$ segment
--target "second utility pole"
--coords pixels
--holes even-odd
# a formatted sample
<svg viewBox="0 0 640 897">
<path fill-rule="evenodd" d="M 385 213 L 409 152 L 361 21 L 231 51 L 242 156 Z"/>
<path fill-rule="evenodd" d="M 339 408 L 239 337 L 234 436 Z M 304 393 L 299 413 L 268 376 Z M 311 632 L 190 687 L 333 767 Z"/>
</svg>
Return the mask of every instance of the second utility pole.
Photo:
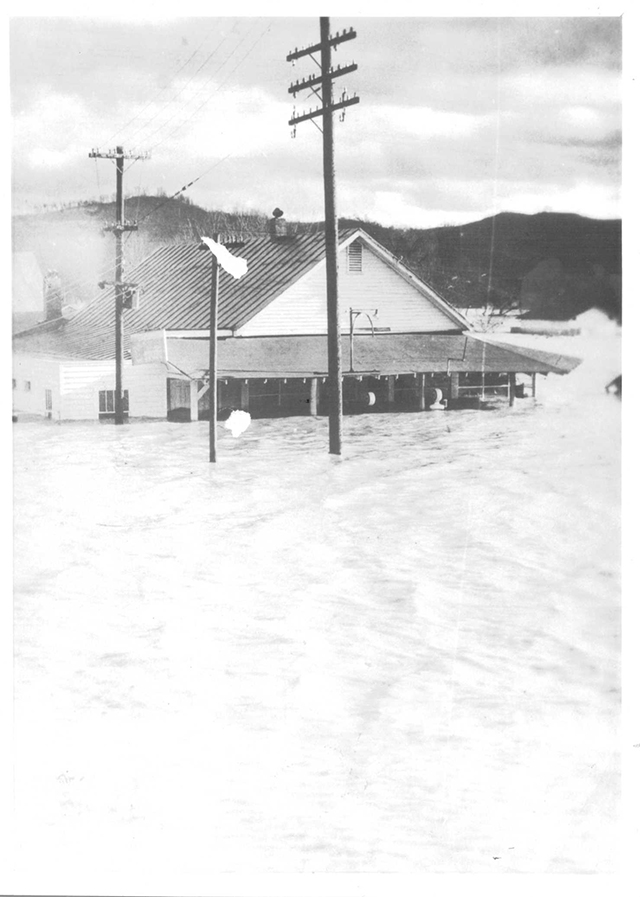
<svg viewBox="0 0 640 897">
<path fill-rule="evenodd" d="M 116 242 L 115 280 L 115 356 L 116 360 L 114 408 L 115 412 L 115 424 L 122 424 L 124 420 L 124 398 L 122 381 L 124 353 L 123 339 L 124 335 L 123 320 L 123 297 L 122 293 L 123 267 L 123 256 L 122 237 L 125 226 L 124 219 L 124 194 L 123 190 L 124 156 L 123 147 L 116 147 L 116 225 L 114 231 Z M 128 225 L 125 229 L 130 230 L 137 229 L 137 225 Z"/>
<path fill-rule="evenodd" d="M 122 146 L 117 146 L 116 149 L 102 153 L 97 150 L 91 150 L 89 158 L 101 158 L 114 159 L 116 163 L 116 225 L 107 225 L 104 230 L 111 230 L 116 238 L 115 269 L 115 280 L 113 284 L 115 291 L 115 383 L 114 400 L 115 424 L 124 424 L 123 368 L 124 358 L 123 334 L 123 315 L 125 307 L 130 307 L 131 285 L 123 283 L 123 255 L 122 236 L 124 232 L 137 230 L 137 225 L 124 221 L 124 203 L 123 180 L 125 158 L 137 160 L 148 158 L 148 154 L 137 154 L 125 153 Z M 106 284 L 103 280 L 101 287 Z"/>
<path fill-rule="evenodd" d="M 211 284 L 210 293 L 210 328 L 209 351 L 209 388 L 210 406 L 209 429 L 209 449 L 210 453 L 209 460 L 215 463 L 217 459 L 217 348 L 218 314 L 219 268 L 217 257 L 212 254 Z M 214 241 L 219 242 L 220 236 L 217 232 L 213 237 Z"/>
<path fill-rule="evenodd" d="M 335 78 L 357 69 L 356 63 L 343 67 L 332 68 L 331 59 L 332 49 L 342 42 L 355 38 L 357 34 L 352 30 L 331 37 L 329 17 L 320 17 L 320 43 L 291 53 L 287 57 L 288 62 L 320 50 L 321 62 L 321 75 L 308 78 L 291 85 L 288 92 L 294 94 L 309 88 L 316 94 L 315 85 L 322 84 L 322 107 L 301 115 L 294 115 L 288 123 L 294 126 L 299 122 L 322 115 L 324 186 L 327 305 L 327 336 L 329 403 L 329 453 L 342 454 L 342 378 L 341 335 L 338 288 L 338 226 L 336 212 L 336 205 L 333 121 L 333 111 L 360 102 L 358 97 L 346 98 L 345 93 L 337 104 L 333 100 L 333 82 Z"/>
</svg>

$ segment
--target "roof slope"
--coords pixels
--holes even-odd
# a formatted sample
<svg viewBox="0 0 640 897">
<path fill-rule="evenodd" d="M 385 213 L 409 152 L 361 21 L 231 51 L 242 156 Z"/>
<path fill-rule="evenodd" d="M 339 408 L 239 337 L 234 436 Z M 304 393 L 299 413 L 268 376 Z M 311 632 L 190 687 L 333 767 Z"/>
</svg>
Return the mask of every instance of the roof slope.
<svg viewBox="0 0 640 897">
<path fill-rule="evenodd" d="M 142 289 L 140 309 L 125 311 L 124 343 L 125 353 L 129 356 L 129 336 L 134 333 L 162 330 L 209 330 L 212 254 L 200 249 L 201 243 L 180 243 L 161 247 L 125 275 L 125 280 L 139 285 Z M 248 261 L 248 273 L 238 281 L 221 272 L 219 298 L 218 325 L 221 330 L 237 330 L 325 258 L 325 239 L 323 231 L 289 237 L 260 236 L 247 239 L 241 247 L 232 251 Z M 94 301 L 69 321 L 60 321 L 55 333 L 49 328 L 44 336 L 37 330 L 19 335 L 17 345 L 54 354 L 91 359 L 114 358 L 114 288 L 110 287 L 98 295 Z M 395 266 L 399 275 L 408 279 L 451 317 L 453 328 L 465 330 L 467 323 L 458 311 L 421 281 L 363 231 L 353 228 L 340 230 L 340 246 L 344 246 L 357 236 L 361 236 L 379 256 Z"/>
<path fill-rule="evenodd" d="M 374 373 L 383 375 L 428 372 L 473 372 L 568 373 L 580 363 L 579 359 L 534 350 L 530 351 L 477 339 L 469 334 L 381 334 L 374 336 L 356 336 L 354 342 L 354 374 Z M 218 350 L 219 375 L 252 378 L 282 377 L 327 376 L 327 340 L 325 336 L 299 336 L 295 337 L 268 337 L 220 340 Z M 208 368 L 208 339 L 169 339 L 168 358 L 171 366 L 192 376 Z M 349 337 L 342 336 L 343 374 L 349 375 Z"/>
<path fill-rule="evenodd" d="M 160 247 L 141 263 L 126 273 L 125 280 L 139 285 L 142 289 L 140 309 L 125 311 L 125 349 L 128 350 L 128 334 L 156 330 L 189 330 L 208 329 L 211 286 L 212 254 L 201 250 L 197 243 L 180 243 Z M 255 237 L 249 239 L 238 249 L 231 250 L 248 261 L 248 273 L 237 281 L 221 272 L 219 297 L 218 324 L 220 329 L 237 329 L 325 257 L 324 233 L 319 232 L 288 238 Z M 98 295 L 96 299 L 72 319 L 61 324 L 59 330 L 44 341 L 52 352 L 93 359 L 114 357 L 114 291 L 112 287 Z M 350 237 L 355 231 L 341 231 L 341 240 Z"/>
</svg>

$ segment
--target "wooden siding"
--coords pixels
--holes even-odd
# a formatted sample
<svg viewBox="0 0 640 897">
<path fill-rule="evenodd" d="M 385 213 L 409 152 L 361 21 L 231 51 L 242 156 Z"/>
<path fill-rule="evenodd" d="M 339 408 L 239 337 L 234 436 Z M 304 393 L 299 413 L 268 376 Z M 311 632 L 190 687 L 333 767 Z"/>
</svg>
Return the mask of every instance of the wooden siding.
<svg viewBox="0 0 640 897">
<path fill-rule="evenodd" d="M 45 401 L 45 390 L 51 390 L 52 396 L 51 418 L 55 420 L 60 419 L 61 410 L 59 364 L 57 360 L 33 356 L 15 355 L 13 361 L 13 370 L 12 377 L 16 382 L 16 386 L 13 390 L 13 410 L 19 414 L 38 415 L 43 417 L 47 416 Z M 28 380 L 31 386 L 30 390 L 25 389 L 25 385 Z"/>
<path fill-rule="evenodd" d="M 114 362 L 80 361 L 66 361 L 61 364 L 61 419 L 72 420 L 98 420 L 98 395 L 100 390 L 113 390 L 115 386 Z M 123 371 L 123 388 L 129 390 L 129 414 L 131 418 L 166 418 L 167 410 L 166 387 L 166 367 L 162 364 L 150 364 L 134 366 L 126 362 Z"/>
<path fill-rule="evenodd" d="M 378 309 L 378 314 L 374 321 L 376 327 L 387 328 L 396 333 L 439 332 L 457 329 L 456 324 L 424 295 L 371 251 L 367 246 L 363 245 L 361 272 L 348 272 L 346 250 L 341 251 L 339 259 L 339 284 L 342 331 L 349 332 L 349 308 Z M 239 336 L 299 335 L 326 333 L 326 277 L 324 261 L 282 294 L 238 331 Z M 362 315 L 357 322 L 358 330 L 368 327 L 368 320 Z"/>
</svg>

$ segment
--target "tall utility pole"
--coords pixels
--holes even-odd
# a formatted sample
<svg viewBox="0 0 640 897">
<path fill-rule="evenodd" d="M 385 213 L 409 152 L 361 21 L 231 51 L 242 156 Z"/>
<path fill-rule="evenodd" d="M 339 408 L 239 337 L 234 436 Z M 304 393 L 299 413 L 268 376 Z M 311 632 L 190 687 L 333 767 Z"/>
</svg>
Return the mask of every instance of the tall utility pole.
<svg viewBox="0 0 640 897">
<path fill-rule="evenodd" d="M 289 92 L 295 96 L 300 91 L 310 89 L 318 96 L 316 85 L 321 85 L 322 106 L 299 115 L 294 113 L 288 124 L 294 127 L 300 122 L 322 116 L 324 184 L 327 301 L 327 328 L 329 403 L 329 453 L 342 454 L 342 369 L 338 282 L 338 230 L 335 197 L 335 175 L 333 121 L 333 112 L 359 102 L 356 96 L 348 98 L 344 92 L 338 102 L 334 103 L 333 94 L 334 79 L 358 69 L 355 63 L 345 66 L 332 67 L 332 51 L 339 43 L 356 38 L 356 33 L 353 29 L 331 36 L 329 17 L 320 17 L 320 43 L 288 54 L 287 61 L 294 62 L 298 58 L 320 52 L 320 75 L 309 77 L 290 86 Z"/>
<path fill-rule="evenodd" d="M 124 220 L 124 194 L 123 189 L 124 159 L 138 160 L 150 158 L 148 154 L 125 153 L 122 146 L 118 146 L 113 150 L 102 152 L 93 149 L 89 154 L 89 158 L 99 158 L 114 159 L 116 163 L 116 225 L 106 225 L 104 229 L 114 232 L 116 239 L 115 266 L 115 280 L 113 284 L 115 288 L 115 387 L 114 400 L 115 424 L 123 424 L 124 416 L 122 378 L 124 354 L 123 347 L 123 312 L 126 307 L 131 307 L 131 291 L 136 285 L 123 283 L 123 259 L 122 236 L 124 232 L 137 230 L 137 224 Z M 99 284 L 104 288 L 106 281 Z"/>
</svg>

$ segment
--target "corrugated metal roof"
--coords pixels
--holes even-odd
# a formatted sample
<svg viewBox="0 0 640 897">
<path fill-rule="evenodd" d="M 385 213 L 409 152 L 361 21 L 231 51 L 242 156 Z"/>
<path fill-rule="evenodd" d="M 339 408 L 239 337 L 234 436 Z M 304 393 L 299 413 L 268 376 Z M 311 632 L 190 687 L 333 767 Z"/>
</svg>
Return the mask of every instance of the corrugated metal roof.
<svg viewBox="0 0 640 897">
<path fill-rule="evenodd" d="M 188 330 L 209 329 L 212 254 L 194 243 L 180 243 L 160 247 L 141 263 L 125 273 L 125 281 L 140 284 L 142 289 L 140 309 L 125 311 L 124 342 L 125 355 L 129 357 L 129 339 L 131 334 L 159 330 Z M 233 330 L 242 326 L 325 257 L 325 239 L 323 230 L 313 233 L 281 237 L 264 236 L 250 238 L 239 248 L 232 251 L 248 261 L 248 273 L 237 281 L 221 271 L 218 328 Z M 70 320 L 62 322 L 55 333 L 48 331 L 45 336 L 36 331 L 18 336 L 16 345 L 38 351 L 90 359 L 114 358 L 114 291 L 112 287 L 98 294 L 94 301 Z M 417 278 L 366 233 L 356 228 L 340 230 L 340 244 L 344 245 L 357 235 L 362 236 L 373 250 L 397 266 L 400 275 Z M 466 322 L 452 306 L 428 287 L 433 302 L 437 301 L 450 316 L 454 327 L 464 329 Z M 420 281 L 420 289 L 428 289 Z"/>
<path fill-rule="evenodd" d="M 211 286 L 212 253 L 200 250 L 200 244 L 180 243 L 159 248 L 140 264 L 125 274 L 125 281 L 140 284 L 143 290 L 139 310 L 125 311 L 125 351 L 128 355 L 128 336 L 133 333 L 163 329 L 172 330 L 208 329 Z M 238 281 L 220 271 L 219 324 L 220 329 L 237 329 L 325 257 L 324 232 L 317 232 L 293 237 L 273 238 L 269 236 L 249 238 L 240 248 L 231 251 L 248 261 L 248 273 Z M 62 324 L 59 331 L 47 340 L 51 350 L 86 358 L 108 358 L 114 355 L 114 290 L 110 287 L 97 296 L 93 302 L 69 321 Z M 340 232 L 341 240 L 348 238 L 356 229 L 351 229 Z"/>
<path fill-rule="evenodd" d="M 467 333 L 445 334 L 388 334 L 355 338 L 356 370 L 392 373 L 455 371 L 519 372 L 568 372 L 580 361 L 535 350 L 525 350 L 474 337 Z M 160 247 L 125 276 L 125 281 L 138 283 L 144 290 L 139 310 L 125 312 L 124 354 L 128 357 L 131 334 L 153 331 L 208 330 L 212 259 L 211 252 L 200 250 L 200 244 L 182 243 Z M 268 236 L 250 238 L 235 253 L 248 260 L 248 273 L 238 281 L 221 272 L 218 328 L 225 331 L 239 328 L 326 256 L 323 231 L 293 237 L 275 238 Z M 326 373 L 326 336 L 301 337 L 235 338 L 220 341 L 220 371 L 231 376 L 307 376 Z M 100 293 L 93 302 L 69 321 L 50 322 L 15 338 L 16 348 L 56 356 L 97 360 L 114 358 L 114 292 L 112 287 Z M 170 340 L 174 357 L 170 359 L 185 371 L 179 360 L 182 354 L 204 353 L 200 369 L 208 367 L 208 341 Z M 447 302 L 437 297 L 445 309 L 451 308 L 452 329 L 462 329 L 465 321 Z M 341 246 L 362 231 L 354 228 L 340 231 Z M 348 370 L 349 338 L 343 337 L 343 369 Z M 365 234 L 365 239 L 394 262 L 388 252 Z"/>
<path fill-rule="evenodd" d="M 356 336 L 354 342 L 354 374 L 369 373 L 391 374 L 435 372 L 540 373 L 567 373 L 581 363 L 578 359 L 537 351 L 531 351 L 477 339 L 468 334 L 382 334 L 374 336 Z M 303 377 L 327 375 L 327 340 L 325 336 L 297 336 L 299 337 L 231 338 L 218 341 L 218 367 L 220 376 L 241 377 Z M 176 368 L 192 376 L 208 368 L 208 340 L 168 339 L 168 360 Z M 342 338 L 343 373 L 349 374 L 349 336 Z"/>
</svg>

